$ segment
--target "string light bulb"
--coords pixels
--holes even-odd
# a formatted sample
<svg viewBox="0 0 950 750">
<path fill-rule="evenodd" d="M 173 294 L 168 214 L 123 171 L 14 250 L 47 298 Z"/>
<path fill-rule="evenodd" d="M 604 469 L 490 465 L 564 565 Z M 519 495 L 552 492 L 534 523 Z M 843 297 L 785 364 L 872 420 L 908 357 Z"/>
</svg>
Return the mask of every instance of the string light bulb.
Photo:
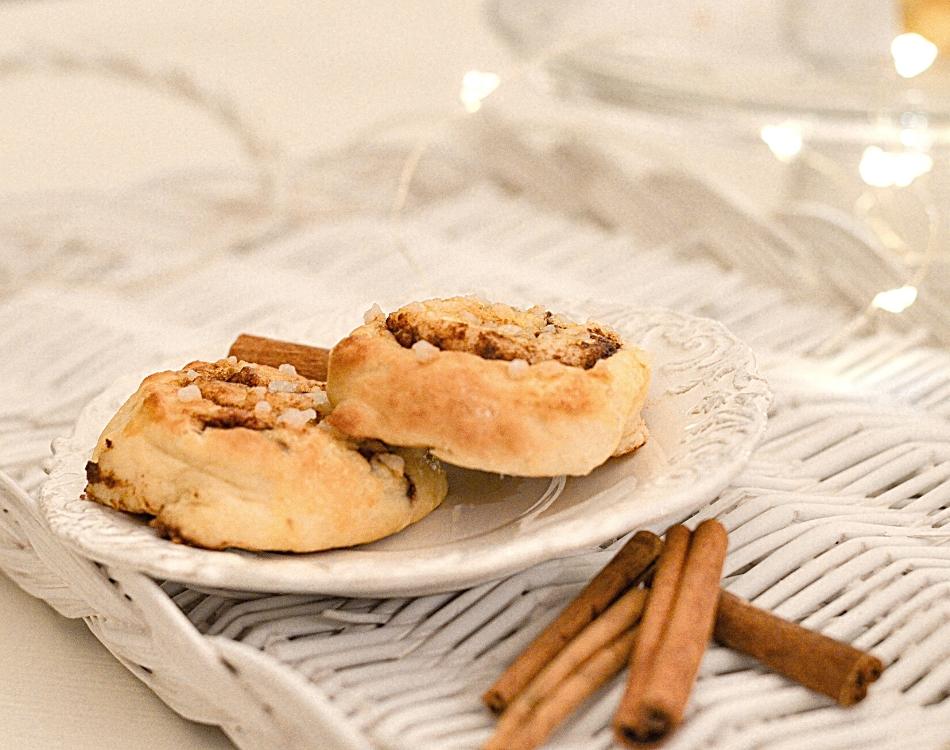
<svg viewBox="0 0 950 750">
<path fill-rule="evenodd" d="M 891 53 L 896 71 L 901 76 L 905 78 L 912 78 L 923 73 L 931 67 L 938 55 L 938 47 L 932 42 L 920 34 L 914 33 L 904 33 L 895 37 L 891 44 Z"/>
<path fill-rule="evenodd" d="M 801 126 L 795 122 L 790 121 L 777 125 L 769 125 L 763 126 L 760 132 L 760 136 L 776 157 L 783 162 L 790 162 L 801 152 L 803 144 Z"/>
<path fill-rule="evenodd" d="M 469 70 L 463 77 L 459 97 L 466 111 L 470 113 L 476 112 L 481 108 L 482 102 L 500 85 L 500 77 L 495 73 L 476 70 Z"/>
<path fill-rule="evenodd" d="M 892 313 L 897 314 L 901 313 L 912 305 L 917 299 L 918 295 L 918 291 L 916 287 L 911 285 L 903 286 L 879 292 L 874 298 L 872 302 L 872 307 Z"/>
<path fill-rule="evenodd" d="M 859 172 L 862 179 L 867 185 L 880 188 L 895 187 L 907 187 L 917 178 L 931 171 L 934 160 L 927 154 L 912 150 L 896 151 L 885 151 L 879 147 L 872 145 L 865 149 L 859 164 Z"/>
</svg>

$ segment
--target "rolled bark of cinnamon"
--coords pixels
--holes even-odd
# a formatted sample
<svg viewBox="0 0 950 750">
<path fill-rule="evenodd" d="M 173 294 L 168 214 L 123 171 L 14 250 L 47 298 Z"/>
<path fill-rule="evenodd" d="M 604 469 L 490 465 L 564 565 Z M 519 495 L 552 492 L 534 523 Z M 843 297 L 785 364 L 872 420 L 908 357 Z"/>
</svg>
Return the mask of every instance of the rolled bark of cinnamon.
<svg viewBox="0 0 950 750">
<path fill-rule="evenodd" d="M 652 591 L 647 600 L 638 638 L 632 655 L 627 691 L 615 716 L 614 727 L 617 739 L 631 746 L 652 745 L 664 739 L 681 721 L 704 653 L 713 630 L 720 590 L 720 579 L 728 542 L 725 529 L 718 521 L 711 520 L 701 523 L 692 535 L 682 526 L 673 527 L 667 535 L 667 544 L 657 566 Z M 684 541 L 688 541 L 688 548 L 683 558 Z M 665 620 L 657 627 L 654 620 Z M 660 591 L 655 603 L 653 595 Z"/>
<path fill-rule="evenodd" d="M 544 667 L 555 658 L 569 642 L 628 589 L 638 584 L 651 567 L 664 543 L 652 532 L 640 531 L 631 538 L 615 556 L 562 612 L 527 648 L 483 695 L 483 701 L 494 712 L 501 713 Z"/>
<path fill-rule="evenodd" d="M 286 363 L 294 366 L 298 373 L 313 380 L 326 381 L 327 377 L 329 350 L 324 348 L 305 345 L 246 334 L 240 334 L 230 347 L 228 354 L 244 361 L 276 367 Z"/>
<path fill-rule="evenodd" d="M 646 684 L 643 678 L 650 671 L 665 628 L 671 617 L 677 590 L 687 556 L 691 535 L 685 526 L 677 525 L 670 528 L 665 535 L 665 543 L 656 566 L 648 599 L 649 606 L 645 608 L 639 628 L 638 641 L 631 655 L 630 666 L 630 678 L 617 715 L 626 714 L 642 699 L 642 691 Z"/>
<path fill-rule="evenodd" d="M 883 664 L 877 657 L 819 633 L 809 630 L 756 607 L 728 592 L 722 592 L 713 636 L 720 644 L 754 657 L 773 670 L 806 687 L 830 697 L 843 707 L 852 705 L 866 697 L 868 685 L 878 679 L 883 670 Z"/>
<path fill-rule="evenodd" d="M 544 736 L 568 716 L 575 706 L 596 690 L 600 683 L 591 684 L 571 679 L 572 675 L 601 650 L 609 647 L 620 636 L 636 625 L 647 597 L 647 590 L 633 587 L 609 607 L 604 613 L 585 628 L 549 663 L 537 675 L 514 699 L 502 714 L 492 737 L 482 750 L 507 750 L 519 742 L 521 735 L 527 732 L 532 737 Z M 568 680 L 578 695 L 567 695 L 562 692 Z M 544 718 L 540 722 L 535 720 L 533 714 L 539 712 L 539 707 Z M 557 714 L 555 706 L 565 706 L 565 713 Z M 553 694 L 561 694 L 561 699 L 550 703 Z M 537 724 L 543 725 L 544 732 L 537 728 L 524 729 Z"/>
<path fill-rule="evenodd" d="M 594 692 L 623 669 L 629 658 L 629 654 L 636 637 L 636 627 L 622 633 L 603 647 L 595 652 L 540 702 L 536 705 L 530 717 L 506 744 L 492 745 L 493 750 L 532 750 L 540 746 L 565 718 L 571 714 Z"/>
</svg>

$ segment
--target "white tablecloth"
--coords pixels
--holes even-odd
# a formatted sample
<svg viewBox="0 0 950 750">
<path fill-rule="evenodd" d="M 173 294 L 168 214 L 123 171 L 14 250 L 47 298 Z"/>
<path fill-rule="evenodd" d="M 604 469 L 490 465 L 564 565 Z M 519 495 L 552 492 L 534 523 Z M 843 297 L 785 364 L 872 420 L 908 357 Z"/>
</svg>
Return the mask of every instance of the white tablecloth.
<svg viewBox="0 0 950 750">
<path fill-rule="evenodd" d="M 3 3 L 0 7 L 0 58 L 45 50 L 127 53 L 158 68 L 180 67 L 211 89 L 230 93 L 244 115 L 295 159 L 338 146 L 370 124 L 412 113 L 443 113 L 455 109 L 460 80 L 468 69 L 503 70 L 509 57 L 483 24 L 478 0 L 433 3 L 423 0 L 292 3 L 180 2 L 154 3 L 130 0 L 109 6 L 88 1 Z M 181 168 L 240 165 L 242 153 L 200 110 L 119 81 L 31 73 L 0 78 L 0 194 L 50 190 L 111 189 Z M 80 622 L 65 620 L 0 576 L 0 748 L 133 748 L 230 747 L 220 730 L 192 724 L 174 714 L 112 658 Z"/>
</svg>

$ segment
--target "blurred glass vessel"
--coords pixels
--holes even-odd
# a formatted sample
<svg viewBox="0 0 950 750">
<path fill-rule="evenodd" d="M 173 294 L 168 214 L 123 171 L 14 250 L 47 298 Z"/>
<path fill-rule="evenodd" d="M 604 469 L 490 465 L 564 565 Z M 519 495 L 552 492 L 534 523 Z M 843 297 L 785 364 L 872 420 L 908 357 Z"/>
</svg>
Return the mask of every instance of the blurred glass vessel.
<svg viewBox="0 0 950 750">
<path fill-rule="evenodd" d="M 898 139 L 901 130 L 925 128 L 933 142 L 950 139 L 950 3 L 932 0 L 854 0 L 832 3 L 815 0 L 715 0 L 679 2 L 596 0 L 592 2 L 492 0 L 487 9 L 491 25 L 518 53 L 528 56 L 559 50 L 549 66 L 558 92 L 667 114 L 696 117 L 734 129 L 746 126 L 759 130 L 779 117 L 807 117 L 814 137 L 861 140 L 880 139 L 888 123 Z"/>
</svg>

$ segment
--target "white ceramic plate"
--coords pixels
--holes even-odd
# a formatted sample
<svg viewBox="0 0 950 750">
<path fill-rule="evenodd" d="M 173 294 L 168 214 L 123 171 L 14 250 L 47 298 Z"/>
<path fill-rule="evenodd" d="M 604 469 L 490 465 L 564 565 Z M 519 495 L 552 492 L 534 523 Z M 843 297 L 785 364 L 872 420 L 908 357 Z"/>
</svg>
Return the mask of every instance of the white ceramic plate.
<svg viewBox="0 0 950 750">
<path fill-rule="evenodd" d="M 751 351 L 718 322 L 666 311 L 592 305 L 561 305 L 561 309 L 581 319 L 591 316 L 612 324 L 651 354 L 654 376 L 644 415 L 651 434 L 649 442 L 632 456 L 611 460 L 586 477 L 560 480 L 508 478 L 451 468 L 449 496 L 440 508 L 418 524 L 379 542 L 354 548 L 309 554 L 283 554 L 201 550 L 161 539 L 142 519 L 81 499 L 85 483 L 84 468 L 100 432 L 116 409 L 137 387 L 144 373 L 118 380 L 82 411 L 72 436 L 55 441 L 49 479 L 41 493 L 41 504 L 52 531 L 79 553 L 103 563 L 140 570 L 153 576 L 201 587 L 274 592 L 306 592 L 358 596 L 420 595 L 462 588 L 498 578 L 536 563 L 604 543 L 637 528 L 658 528 L 703 506 L 718 494 L 743 467 L 763 433 L 771 394 L 757 371 Z M 339 331 L 327 329 L 326 339 L 315 338 L 312 320 L 307 330 L 307 340 L 334 340 Z"/>
</svg>

